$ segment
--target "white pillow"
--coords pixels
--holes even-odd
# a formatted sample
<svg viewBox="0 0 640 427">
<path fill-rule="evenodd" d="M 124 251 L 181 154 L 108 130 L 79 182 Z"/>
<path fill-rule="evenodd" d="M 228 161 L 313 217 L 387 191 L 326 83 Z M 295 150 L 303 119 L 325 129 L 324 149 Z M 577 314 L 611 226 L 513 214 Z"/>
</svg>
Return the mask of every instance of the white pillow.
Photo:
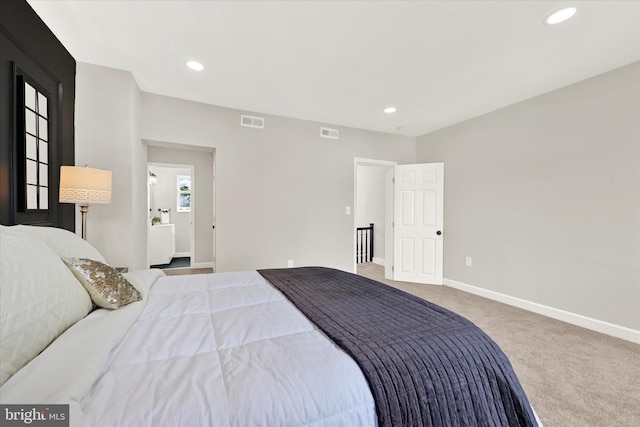
<svg viewBox="0 0 640 427">
<path fill-rule="evenodd" d="M 40 353 L 59 335 L 90 312 L 92 305 L 89 295 L 56 253 L 41 240 L 18 234 L 3 232 L 0 236 L 0 385 L 7 381 L 11 376 Z"/>
<path fill-rule="evenodd" d="M 100 252 L 90 244 L 79 236 L 65 229 L 50 227 L 19 225 L 14 226 L 4 227 L 0 230 L 1 234 L 12 234 L 25 235 L 37 238 L 43 241 L 57 253 L 59 257 L 64 257 L 87 258 L 102 262 L 106 262 L 104 258 Z"/>
</svg>

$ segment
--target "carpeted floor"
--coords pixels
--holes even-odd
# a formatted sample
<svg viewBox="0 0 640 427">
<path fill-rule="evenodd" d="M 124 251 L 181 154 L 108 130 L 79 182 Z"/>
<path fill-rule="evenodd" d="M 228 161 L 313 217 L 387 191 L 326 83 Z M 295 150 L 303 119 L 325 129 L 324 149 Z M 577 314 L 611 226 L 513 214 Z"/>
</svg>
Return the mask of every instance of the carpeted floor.
<svg viewBox="0 0 640 427">
<path fill-rule="evenodd" d="M 630 427 L 640 426 L 640 345 L 595 332 L 445 286 L 438 286 L 389 281 L 384 278 L 383 267 L 368 263 L 358 265 L 358 274 L 383 282 L 428 300 L 458 313 L 475 323 L 497 342 L 509 358 L 533 406 L 545 427 Z"/>
</svg>

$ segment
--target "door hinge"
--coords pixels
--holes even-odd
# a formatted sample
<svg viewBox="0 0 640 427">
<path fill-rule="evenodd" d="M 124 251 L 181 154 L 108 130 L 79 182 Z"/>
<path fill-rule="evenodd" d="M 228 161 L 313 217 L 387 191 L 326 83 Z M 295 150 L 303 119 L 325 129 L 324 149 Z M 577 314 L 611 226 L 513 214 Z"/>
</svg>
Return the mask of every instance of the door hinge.
<svg viewBox="0 0 640 427">
<path fill-rule="evenodd" d="M 393 273 L 394 269 L 394 266 L 391 266 L 391 270 Z"/>
</svg>

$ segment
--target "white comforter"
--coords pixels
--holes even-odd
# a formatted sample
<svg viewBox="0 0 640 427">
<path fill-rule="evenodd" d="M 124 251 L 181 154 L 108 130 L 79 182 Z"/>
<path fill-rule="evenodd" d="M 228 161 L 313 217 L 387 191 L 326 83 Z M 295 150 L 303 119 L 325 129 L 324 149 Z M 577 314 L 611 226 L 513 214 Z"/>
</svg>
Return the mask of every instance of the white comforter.
<svg viewBox="0 0 640 427">
<path fill-rule="evenodd" d="M 69 403 L 71 407 L 71 425 L 90 426 L 372 426 L 376 424 L 374 403 L 365 379 L 355 362 L 320 332 L 290 303 L 256 272 L 220 273 L 211 275 L 159 277 L 149 293 L 144 283 L 155 279 L 154 272 L 148 271 L 128 276 L 143 292 L 144 300 L 116 311 L 98 310 L 67 331 L 37 358 L 15 375 L 0 390 L 0 400 L 4 403 Z"/>
</svg>

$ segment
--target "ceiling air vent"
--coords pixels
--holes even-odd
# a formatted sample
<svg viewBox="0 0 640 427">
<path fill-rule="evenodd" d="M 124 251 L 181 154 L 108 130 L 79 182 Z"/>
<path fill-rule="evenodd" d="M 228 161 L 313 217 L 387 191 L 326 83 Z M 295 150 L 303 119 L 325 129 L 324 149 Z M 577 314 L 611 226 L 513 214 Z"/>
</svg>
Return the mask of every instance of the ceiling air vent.
<svg viewBox="0 0 640 427">
<path fill-rule="evenodd" d="M 264 118 L 255 116 L 241 115 L 241 126 L 245 127 L 249 127 L 263 129 L 264 127 Z"/>
<path fill-rule="evenodd" d="M 321 129 L 320 136 L 325 138 L 334 139 L 339 139 L 339 131 L 336 129 L 329 128 L 325 127 L 321 127 Z"/>
</svg>

